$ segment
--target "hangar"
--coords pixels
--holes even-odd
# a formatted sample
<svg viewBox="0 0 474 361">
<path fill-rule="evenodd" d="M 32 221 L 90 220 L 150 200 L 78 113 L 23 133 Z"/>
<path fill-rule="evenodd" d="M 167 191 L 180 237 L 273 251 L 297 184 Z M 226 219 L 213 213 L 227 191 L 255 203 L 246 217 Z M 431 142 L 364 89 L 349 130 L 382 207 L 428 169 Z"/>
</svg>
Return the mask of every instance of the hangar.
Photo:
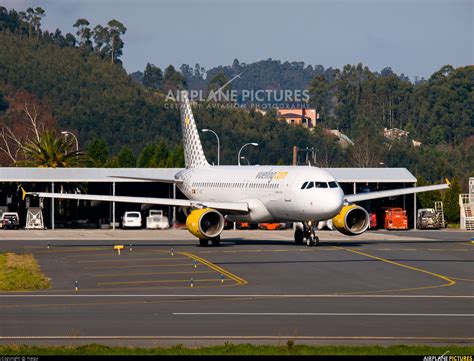
<svg viewBox="0 0 474 361">
<path fill-rule="evenodd" d="M 109 195 L 143 196 L 169 198 L 185 198 L 174 184 L 162 183 L 153 180 L 173 176 L 182 168 L 33 168 L 9 167 L 0 169 L 0 207 L 9 211 L 17 211 L 20 216 L 21 225 L 25 223 L 27 202 L 22 202 L 18 189 L 21 184 L 29 191 L 74 192 Z M 125 211 L 134 210 L 144 211 L 151 206 L 133 204 L 62 200 L 41 200 L 46 227 L 51 229 L 58 228 L 95 228 L 102 227 L 115 229 L 119 223 L 121 216 Z M 384 190 L 416 186 L 416 177 L 405 168 L 326 168 L 338 181 L 346 194 L 351 194 L 379 190 Z M 416 194 L 394 198 L 369 201 L 360 204 L 370 212 L 375 212 L 386 207 L 400 207 L 407 210 L 409 227 L 416 228 Z M 185 214 L 175 207 L 164 206 L 160 207 L 153 206 L 153 208 L 161 208 L 169 217 L 172 224 L 183 223 Z M 41 201 L 32 199 L 27 203 Z M 127 179 L 126 177 L 147 179 Z"/>
</svg>

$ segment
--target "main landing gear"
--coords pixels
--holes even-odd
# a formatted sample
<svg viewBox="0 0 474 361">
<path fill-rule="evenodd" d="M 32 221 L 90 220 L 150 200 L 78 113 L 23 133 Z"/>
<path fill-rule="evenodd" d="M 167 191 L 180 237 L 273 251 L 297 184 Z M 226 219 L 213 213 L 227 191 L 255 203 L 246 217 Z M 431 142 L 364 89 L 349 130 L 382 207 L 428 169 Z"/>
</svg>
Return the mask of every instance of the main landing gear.
<svg viewBox="0 0 474 361">
<path fill-rule="evenodd" d="M 303 223 L 303 228 L 297 227 L 295 231 L 294 238 L 296 244 L 300 245 L 304 243 L 309 247 L 314 246 L 319 246 L 319 239 L 315 234 L 317 223 L 311 221 Z"/>
<path fill-rule="evenodd" d="M 218 236 L 211 239 L 210 240 L 213 247 L 217 247 L 220 246 L 220 236 Z M 209 239 L 199 239 L 199 243 L 201 247 L 207 247 L 208 245 Z"/>
</svg>

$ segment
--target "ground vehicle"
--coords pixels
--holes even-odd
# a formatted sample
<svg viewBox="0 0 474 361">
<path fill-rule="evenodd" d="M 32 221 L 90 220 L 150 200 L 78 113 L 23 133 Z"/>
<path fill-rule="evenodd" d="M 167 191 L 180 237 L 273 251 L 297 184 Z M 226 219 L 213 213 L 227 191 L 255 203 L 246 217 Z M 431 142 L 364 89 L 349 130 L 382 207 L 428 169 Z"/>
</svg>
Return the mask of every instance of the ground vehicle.
<svg viewBox="0 0 474 361">
<path fill-rule="evenodd" d="M 284 229 L 286 225 L 284 224 L 286 223 L 260 223 L 259 226 L 260 229 L 269 230 L 273 230 Z"/>
<path fill-rule="evenodd" d="M 140 212 L 136 211 L 132 211 L 130 212 L 125 212 L 122 223 L 123 228 L 141 228 L 142 224 L 142 217 Z"/>
<path fill-rule="evenodd" d="M 370 222 L 369 229 L 376 229 L 377 227 L 377 220 L 376 213 L 370 212 L 372 213 L 369 213 Z"/>
<path fill-rule="evenodd" d="M 0 228 L 5 229 L 18 229 L 19 227 L 19 216 L 17 212 L 4 212 L 0 217 Z"/>
<path fill-rule="evenodd" d="M 385 212 L 385 226 L 384 224 L 385 229 L 408 229 L 408 223 L 407 218 L 406 211 L 401 208 L 388 208 Z"/>
<path fill-rule="evenodd" d="M 249 223 L 247 222 L 237 222 L 237 229 L 249 229 Z"/>
<path fill-rule="evenodd" d="M 438 216 L 433 208 L 427 208 L 423 209 L 418 209 L 417 214 L 417 228 L 420 229 L 437 229 L 441 228 L 441 223 Z"/>
<path fill-rule="evenodd" d="M 168 217 L 164 216 L 162 210 L 149 210 L 149 215 L 146 219 L 146 228 L 149 229 L 164 229 L 169 228 L 169 224 Z"/>
</svg>

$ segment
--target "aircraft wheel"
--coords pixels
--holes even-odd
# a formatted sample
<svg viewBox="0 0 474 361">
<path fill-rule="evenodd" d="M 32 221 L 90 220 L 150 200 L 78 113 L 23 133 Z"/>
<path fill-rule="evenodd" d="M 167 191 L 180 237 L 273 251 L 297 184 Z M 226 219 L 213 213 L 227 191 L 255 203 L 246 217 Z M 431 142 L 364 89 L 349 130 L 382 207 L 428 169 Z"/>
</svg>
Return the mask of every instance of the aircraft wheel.
<svg viewBox="0 0 474 361">
<path fill-rule="evenodd" d="M 311 236 L 307 238 L 306 243 L 308 247 L 309 247 L 313 246 L 317 244 L 317 242 L 319 242 L 318 238 L 313 235 L 311 235 Z"/>
<path fill-rule="evenodd" d="M 199 243 L 201 247 L 207 247 L 208 245 L 208 239 L 199 239 Z"/>
<path fill-rule="evenodd" d="M 315 236 L 315 246 L 319 246 L 320 244 L 320 242 L 319 237 Z"/>
<path fill-rule="evenodd" d="M 213 238 L 211 241 L 213 247 L 217 247 L 220 246 L 220 236 Z"/>
<path fill-rule="evenodd" d="M 299 245 L 303 244 L 303 230 L 299 228 L 296 228 L 294 235 L 294 239 L 296 244 Z"/>
</svg>

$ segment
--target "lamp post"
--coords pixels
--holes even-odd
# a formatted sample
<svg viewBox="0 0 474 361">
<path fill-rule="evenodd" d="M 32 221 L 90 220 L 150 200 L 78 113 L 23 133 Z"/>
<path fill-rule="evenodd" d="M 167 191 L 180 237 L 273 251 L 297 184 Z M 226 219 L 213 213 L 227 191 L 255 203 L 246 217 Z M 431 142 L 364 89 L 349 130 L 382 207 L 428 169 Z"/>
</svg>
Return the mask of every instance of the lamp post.
<svg viewBox="0 0 474 361">
<path fill-rule="evenodd" d="M 245 160 L 247 163 L 247 165 L 251 165 L 250 164 L 247 158 L 243 156 L 242 155 L 240 159 Z"/>
<path fill-rule="evenodd" d="M 74 134 L 74 133 L 67 131 L 62 131 L 61 134 L 65 135 L 67 137 L 68 135 L 72 135 L 74 137 L 76 144 L 76 156 L 79 151 L 79 145 L 77 137 Z"/>
<path fill-rule="evenodd" d="M 218 136 L 213 130 L 209 129 L 202 129 L 203 132 L 210 132 L 214 134 L 216 136 L 217 140 L 217 147 L 218 145 L 217 154 L 217 159 L 218 167 L 220 164 L 220 141 Z"/>
<path fill-rule="evenodd" d="M 241 152 L 243 149 L 245 147 L 249 145 L 256 146 L 254 147 L 258 146 L 258 143 L 247 143 L 243 145 L 240 149 L 238 155 L 238 166 L 240 166 Z"/>
</svg>

